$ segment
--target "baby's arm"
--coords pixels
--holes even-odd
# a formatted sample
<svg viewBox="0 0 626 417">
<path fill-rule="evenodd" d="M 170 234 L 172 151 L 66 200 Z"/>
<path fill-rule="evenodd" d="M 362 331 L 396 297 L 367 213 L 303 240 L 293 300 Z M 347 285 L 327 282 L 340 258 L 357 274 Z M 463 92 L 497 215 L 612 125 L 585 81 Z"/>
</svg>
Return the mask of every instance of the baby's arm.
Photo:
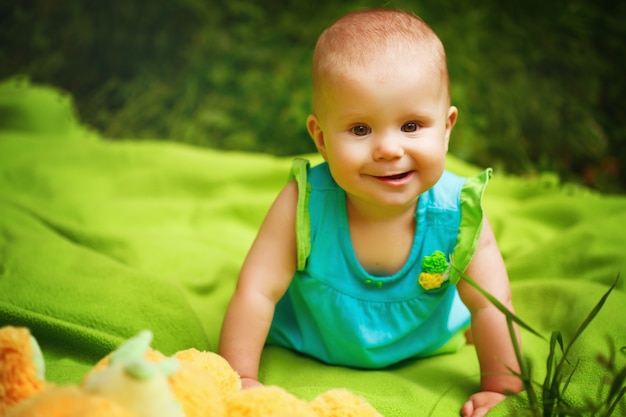
<svg viewBox="0 0 626 417">
<path fill-rule="evenodd" d="M 505 397 L 505 393 L 518 393 L 521 389 L 521 382 L 518 377 L 513 376 L 508 368 L 519 371 L 519 367 L 513 347 L 505 316 L 471 285 L 461 279 L 457 285 L 460 296 L 472 314 L 471 326 L 472 338 L 475 345 L 481 372 L 481 392 L 474 394 L 463 407 L 462 412 L 463 417 L 475 417 L 482 416 Z M 466 273 L 484 289 L 496 298 L 511 311 L 513 311 L 508 275 L 491 227 L 487 219 L 485 218 L 477 249 Z M 519 335 L 516 328 L 516 336 L 519 342 Z"/>
<path fill-rule="evenodd" d="M 297 184 L 292 180 L 283 189 L 270 209 L 248 254 L 240 273 L 237 287 L 228 307 L 222 327 L 219 348 L 219 352 L 239 374 L 244 388 L 260 385 L 258 381 L 258 371 L 262 349 L 265 343 L 273 317 L 276 304 L 286 291 L 296 270 L 296 246 L 295 223 L 297 196 Z"/>
</svg>

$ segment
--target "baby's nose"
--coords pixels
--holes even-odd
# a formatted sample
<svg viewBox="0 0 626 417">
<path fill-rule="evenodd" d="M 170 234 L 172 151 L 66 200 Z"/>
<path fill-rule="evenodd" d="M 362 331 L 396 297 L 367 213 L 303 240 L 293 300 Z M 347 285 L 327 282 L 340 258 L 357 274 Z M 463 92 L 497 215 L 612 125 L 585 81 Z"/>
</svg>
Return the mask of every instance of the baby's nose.
<svg viewBox="0 0 626 417">
<path fill-rule="evenodd" d="M 373 151 L 373 156 L 375 160 L 390 160 L 399 158 L 404 155 L 404 149 L 401 144 L 400 140 L 391 134 L 385 134 L 387 135 L 382 135 L 375 141 L 375 145 Z"/>
</svg>

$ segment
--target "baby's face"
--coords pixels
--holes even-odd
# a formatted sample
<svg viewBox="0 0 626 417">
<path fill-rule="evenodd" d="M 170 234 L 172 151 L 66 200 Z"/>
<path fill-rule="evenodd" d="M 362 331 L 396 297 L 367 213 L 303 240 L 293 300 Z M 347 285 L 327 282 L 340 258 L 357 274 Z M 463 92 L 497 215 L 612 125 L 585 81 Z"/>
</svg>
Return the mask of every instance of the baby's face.
<svg viewBox="0 0 626 417">
<path fill-rule="evenodd" d="M 456 108 L 450 107 L 447 86 L 441 75 L 434 67 L 416 65 L 396 67 L 380 65 L 369 72 L 356 70 L 325 80 L 319 90 L 318 113 L 309 117 L 308 128 L 319 150 L 329 164 L 331 172 L 336 182 L 345 190 L 350 201 L 384 208 L 414 205 L 419 195 L 434 185 L 440 177 L 444 169 L 450 132 L 456 120 Z"/>
</svg>

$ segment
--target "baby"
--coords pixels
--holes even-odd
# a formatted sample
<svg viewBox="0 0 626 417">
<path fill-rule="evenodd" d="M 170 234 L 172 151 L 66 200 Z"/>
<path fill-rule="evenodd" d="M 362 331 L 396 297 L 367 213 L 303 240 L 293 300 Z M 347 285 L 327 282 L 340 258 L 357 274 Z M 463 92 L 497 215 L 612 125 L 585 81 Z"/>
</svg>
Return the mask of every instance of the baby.
<svg viewBox="0 0 626 417">
<path fill-rule="evenodd" d="M 451 131 L 459 113 L 451 103 L 445 51 L 439 38 L 421 19 L 407 12 L 392 10 L 370 10 L 347 14 L 324 31 L 317 42 L 313 59 L 313 112 L 307 119 L 308 130 L 325 162 L 311 169 L 304 160 L 295 160 L 292 180 L 284 187 L 269 211 L 243 265 L 237 286 L 224 320 L 219 350 L 241 376 L 244 389 L 257 386 L 260 356 L 265 342 L 293 349 L 331 364 L 370 369 L 382 368 L 405 360 L 456 351 L 465 343 L 465 333 L 475 345 L 481 371 L 481 389 L 462 406 L 462 416 L 482 416 L 504 398 L 504 393 L 520 391 L 521 383 L 510 371 L 519 369 L 504 315 L 458 274 L 462 270 L 512 311 L 511 294 L 506 268 L 488 221 L 482 210 L 481 199 L 491 171 L 465 179 L 444 170 Z"/>
</svg>

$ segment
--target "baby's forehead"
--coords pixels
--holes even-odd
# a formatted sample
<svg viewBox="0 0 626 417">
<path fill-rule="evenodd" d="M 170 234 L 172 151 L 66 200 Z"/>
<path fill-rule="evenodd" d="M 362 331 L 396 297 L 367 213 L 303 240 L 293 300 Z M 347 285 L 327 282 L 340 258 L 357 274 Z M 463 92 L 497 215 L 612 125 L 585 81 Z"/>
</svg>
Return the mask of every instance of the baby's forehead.
<svg viewBox="0 0 626 417">
<path fill-rule="evenodd" d="M 351 94 L 351 89 L 359 89 L 363 86 L 377 86 L 381 87 L 400 84 L 412 85 L 419 80 L 428 80 L 428 84 L 438 89 L 441 99 L 449 103 L 449 85 L 445 63 L 443 66 L 427 52 L 406 54 L 398 53 L 382 53 L 368 58 L 364 57 L 355 60 L 345 59 L 339 60 L 319 73 L 313 89 L 313 106 L 316 113 L 321 112 L 330 105 L 334 103 L 337 95 Z"/>
<path fill-rule="evenodd" d="M 418 75 L 428 74 L 436 82 L 439 78 L 443 79 L 447 72 L 445 60 L 444 60 L 427 48 L 406 48 L 399 46 L 389 46 L 385 48 L 369 48 L 337 54 L 328 58 L 327 62 L 320 66 L 318 75 L 320 83 L 331 82 L 344 79 L 368 79 L 374 81 L 397 77 L 408 73 Z"/>
</svg>

